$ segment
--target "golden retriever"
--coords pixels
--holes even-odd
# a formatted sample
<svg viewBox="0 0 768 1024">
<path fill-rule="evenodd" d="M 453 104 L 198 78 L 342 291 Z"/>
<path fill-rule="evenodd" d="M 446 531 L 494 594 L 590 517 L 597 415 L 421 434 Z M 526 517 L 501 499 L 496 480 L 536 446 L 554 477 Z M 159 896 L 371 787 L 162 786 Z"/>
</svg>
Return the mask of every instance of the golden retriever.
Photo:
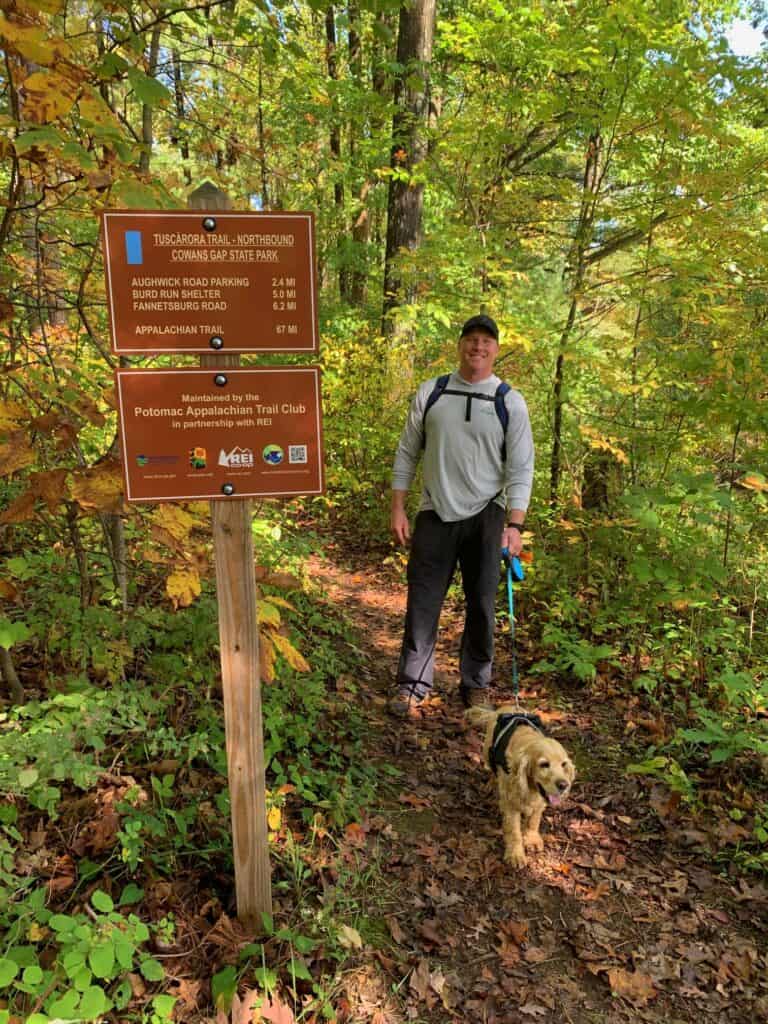
<svg viewBox="0 0 768 1024">
<path fill-rule="evenodd" d="M 542 850 L 544 843 L 539 831 L 542 815 L 548 803 L 556 807 L 568 794 L 575 777 L 575 768 L 563 746 L 526 721 L 512 705 L 503 705 L 496 709 L 479 707 L 469 708 L 465 715 L 471 724 L 485 728 L 484 756 L 489 767 L 496 771 L 500 807 L 502 815 L 505 852 L 505 861 L 515 867 L 523 867 L 527 861 L 525 849 Z M 494 735 L 500 715 L 511 716 L 502 721 L 500 727 L 501 740 L 494 746 Z M 508 742 L 504 748 L 503 741 L 508 734 Z M 524 720 L 514 721 L 516 714 Z"/>
</svg>

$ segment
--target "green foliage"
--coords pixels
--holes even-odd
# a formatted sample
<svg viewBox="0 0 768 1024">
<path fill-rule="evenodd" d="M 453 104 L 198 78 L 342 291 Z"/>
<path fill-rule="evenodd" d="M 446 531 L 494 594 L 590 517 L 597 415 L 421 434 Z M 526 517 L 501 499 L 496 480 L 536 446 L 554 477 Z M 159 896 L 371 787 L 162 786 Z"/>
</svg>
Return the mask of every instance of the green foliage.
<svg viewBox="0 0 768 1024">
<path fill-rule="evenodd" d="M 611 658 L 614 653 L 613 647 L 604 644 L 594 645 L 581 637 L 575 637 L 565 629 L 551 623 L 545 626 L 542 636 L 543 647 L 553 650 L 550 658 L 535 663 L 529 670 L 533 673 L 556 672 L 573 676 L 578 680 L 584 682 L 595 680 L 598 664 Z"/>
<path fill-rule="evenodd" d="M 0 784 L 6 793 L 22 796 L 33 806 L 55 817 L 63 783 L 70 783 L 82 790 L 89 789 L 111 761 L 110 740 L 117 734 L 139 733 L 146 728 L 151 714 L 163 706 L 149 691 L 140 689 L 103 691 L 86 684 L 75 684 L 77 688 L 70 693 L 57 695 L 45 701 L 33 702 L 0 714 Z"/>
<path fill-rule="evenodd" d="M 39 889 L 14 905 L 8 919 L 7 950 L 0 964 L 0 987 L 18 1008 L 40 1001 L 47 1015 L 44 1020 L 56 1018 L 97 1021 L 113 1009 L 121 1011 L 128 1005 L 133 993 L 126 973 L 136 970 L 147 982 L 160 982 L 164 977 L 163 967 L 143 948 L 151 936 L 148 927 L 134 914 L 120 914 L 108 893 L 97 889 L 91 895 L 89 912 L 75 914 L 53 913 L 45 908 L 44 890 Z M 30 930 L 29 918 L 37 922 Z M 28 941 L 29 934 L 35 936 L 33 943 Z"/>
</svg>

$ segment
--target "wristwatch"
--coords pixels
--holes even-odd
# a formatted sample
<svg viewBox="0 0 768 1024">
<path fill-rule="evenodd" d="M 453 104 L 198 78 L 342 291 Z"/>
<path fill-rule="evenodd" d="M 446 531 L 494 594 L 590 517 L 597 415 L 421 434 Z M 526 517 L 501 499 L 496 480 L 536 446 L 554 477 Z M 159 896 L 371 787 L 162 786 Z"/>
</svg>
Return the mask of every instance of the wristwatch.
<svg viewBox="0 0 768 1024">
<path fill-rule="evenodd" d="M 514 522 L 507 523 L 507 529 L 511 528 L 517 530 L 521 535 L 524 529 L 523 524 L 518 523 Z"/>
</svg>

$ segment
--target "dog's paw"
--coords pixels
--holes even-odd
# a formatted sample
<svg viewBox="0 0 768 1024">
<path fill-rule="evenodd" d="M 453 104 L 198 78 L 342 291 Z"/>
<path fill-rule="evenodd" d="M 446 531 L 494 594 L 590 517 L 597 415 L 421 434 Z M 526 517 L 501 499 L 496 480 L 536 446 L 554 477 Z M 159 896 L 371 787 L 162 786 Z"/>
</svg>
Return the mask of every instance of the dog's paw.
<svg viewBox="0 0 768 1024">
<path fill-rule="evenodd" d="M 528 849 L 538 851 L 542 851 L 544 848 L 544 841 L 541 835 L 537 832 L 528 832 L 524 834 L 523 839 L 524 846 Z"/>
<path fill-rule="evenodd" d="M 527 858 L 524 850 L 522 846 L 506 850 L 504 859 L 506 863 L 516 868 L 520 868 L 525 866 L 527 862 Z"/>
</svg>

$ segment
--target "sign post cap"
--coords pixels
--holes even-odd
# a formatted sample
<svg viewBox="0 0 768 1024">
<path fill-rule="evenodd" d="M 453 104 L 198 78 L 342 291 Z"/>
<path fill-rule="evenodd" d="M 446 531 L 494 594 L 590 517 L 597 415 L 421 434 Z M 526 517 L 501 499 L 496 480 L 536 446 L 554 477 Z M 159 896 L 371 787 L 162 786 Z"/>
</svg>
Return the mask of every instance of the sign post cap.
<svg viewBox="0 0 768 1024">
<path fill-rule="evenodd" d="M 205 180 L 189 196 L 189 207 L 197 210 L 208 209 L 228 210 L 232 208 L 231 201 L 226 193 L 209 180 Z"/>
</svg>

